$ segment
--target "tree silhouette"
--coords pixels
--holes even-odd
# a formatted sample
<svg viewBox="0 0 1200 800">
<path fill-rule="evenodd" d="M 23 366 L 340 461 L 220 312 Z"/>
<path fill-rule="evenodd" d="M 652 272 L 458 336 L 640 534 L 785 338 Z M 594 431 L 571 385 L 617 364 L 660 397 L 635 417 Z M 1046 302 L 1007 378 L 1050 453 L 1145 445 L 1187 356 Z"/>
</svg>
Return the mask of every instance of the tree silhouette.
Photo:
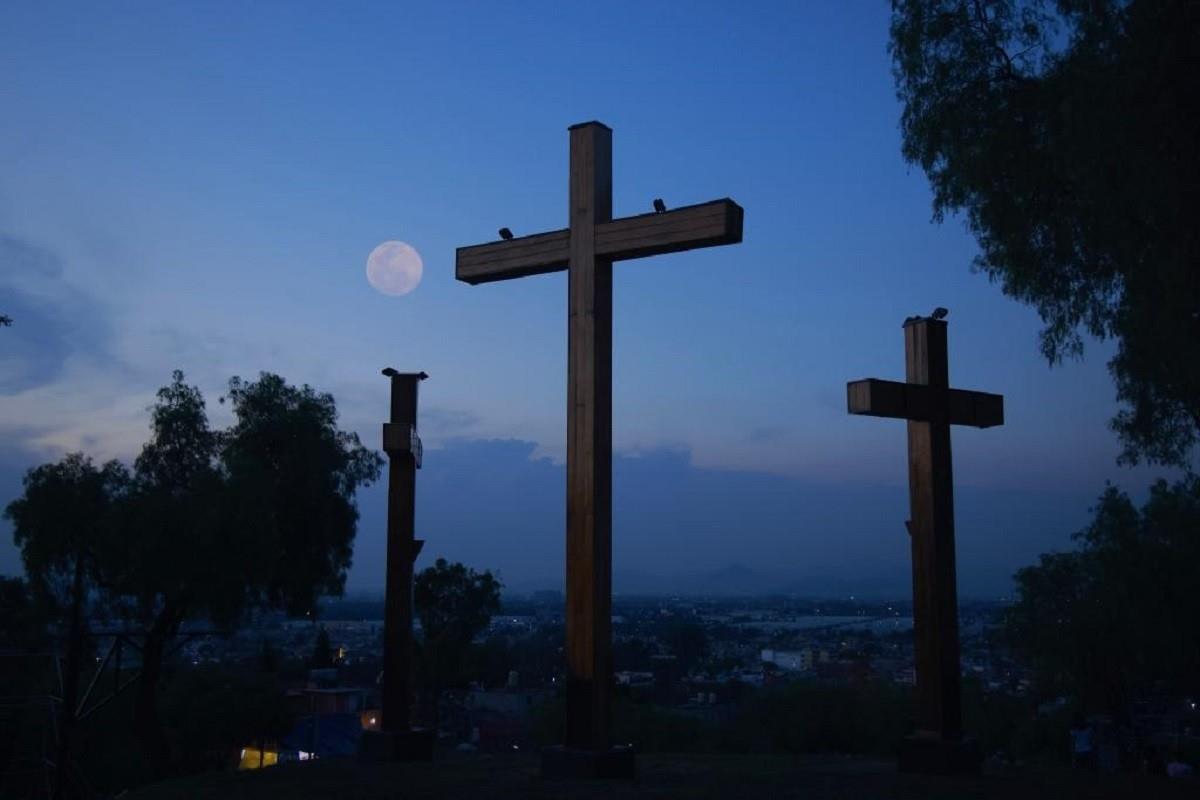
<svg viewBox="0 0 1200 800">
<path fill-rule="evenodd" d="M 421 571 L 414 578 L 414 604 L 422 629 L 421 659 L 426 675 L 426 683 L 432 695 L 436 728 L 437 700 L 440 688 L 454 685 L 462 679 L 468 651 L 474 639 L 485 630 L 492 616 L 499 611 L 501 583 L 489 571 L 477 572 L 459 563 L 451 563 L 439 558 L 434 565 Z"/>
<path fill-rule="evenodd" d="M 15 577 L 11 578 L 0 576 L 0 650 L 14 652 L 44 648 L 46 616 L 44 607 L 36 602 L 25 579 Z"/>
<path fill-rule="evenodd" d="M 339 430 L 334 397 L 306 386 L 295 388 L 278 376 L 263 372 L 255 383 L 232 378 L 228 394 L 238 421 L 222 436 L 221 462 L 240 505 L 242 524 L 257 532 L 261 556 L 257 598 L 268 606 L 282 609 L 294 616 L 315 613 L 320 596 L 342 594 L 350 562 L 358 514 L 354 499 L 357 489 L 378 479 L 384 462 L 378 453 L 362 446 L 356 433 Z"/>
<path fill-rule="evenodd" d="M 309 666 L 315 669 L 322 669 L 332 667 L 334 664 L 333 651 L 328 633 L 324 626 L 320 626 L 309 661 Z"/>
<path fill-rule="evenodd" d="M 1200 43 L 1194 3 L 1183 0 L 1057 0 L 894 0 L 890 41 L 902 114 L 903 156 L 926 171 L 934 192 L 934 215 L 962 211 L 982 250 L 974 265 L 1002 286 L 1005 293 L 1036 308 L 1045 324 L 1041 350 L 1053 362 L 1082 352 L 1081 332 L 1116 340 L 1119 350 L 1109 364 L 1123 408 L 1111 423 L 1124 443 L 1123 461 L 1186 462 L 1200 435 L 1200 241 L 1195 227 L 1200 170 L 1200 72 L 1192 64 Z"/>
<path fill-rule="evenodd" d="M 58 462 L 33 468 L 24 476 L 22 496 L 5 507 L 5 517 L 12 521 L 14 542 L 19 547 L 33 598 L 59 618 L 68 635 L 64 650 L 63 694 L 58 713 L 55 796 L 62 797 L 67 791 L 76 719 L 75 713 L 86 640 L 87 614 L 93 586 L 100 582 L 104 571 L 103 561 L 113 534 L 117 508 L 129 491 L 129 474 L 118 462 L 109 462 L 97 469 L 89 458 L 74 452 Z"/>
<path fill-rule="evenodd" d="M 1193 476 L 1172 486 L 1162 481 L 1155 484 L 1146 503 L 1139 510 L 1125 494 L 1110 486 L 1101 496 L 1091 523 L 1074 537 L 1081 547 L 1074 551 L 1041 555 L 1039 564 L 1021 569 L 1015 576 L 1019 597 L 1005 617 L 1004 638 L 1035 670 L 1038 687 L 1045 696 L 1073 696 L 1089 707 L 1118 715 L 1125 714 L 1138 693 L 1157 687 L 1184 694 L 1195 693 L 1200 669 L 1200 600 L 1195 589 L 1200 580 L 1200 477 Z"/>
<path fill-rule="evenodd" d="M 228 431 L 213 431 L 209 426 L 203 397 L 177 370 L 151 410 L 151 436 L 135 462 L 132 477 L 114 462 L 97 471 L 81 455 L 35 469 L 26 478 L 26 494 L 8 508 L 31 582 L 57 586 L 77 574 L 94 579 L 76 598 L 98 589 L 116 614 L 136 622 L 143 631 L 140 672 L 134 696 L 134 728 L 148 761 L 157 774 L 165 773 L 172 755 L 158 715 L 158 697 L 167 645 L 186 619 L 207 619 L 222 627 L 233 626 L 250 608 L 282 609 L 296 616 L 315 612 L 318 597 L 342 592 L 357 521 L 354 491 L 378 477 L 383 460 L 338 426 L 334 398 L 264 372 L 255 383 L 233 378 L 228 386 L 236 421 Z M 65 479 L 83 498 L 70 502 L 59 498 Z"/>
</svg>

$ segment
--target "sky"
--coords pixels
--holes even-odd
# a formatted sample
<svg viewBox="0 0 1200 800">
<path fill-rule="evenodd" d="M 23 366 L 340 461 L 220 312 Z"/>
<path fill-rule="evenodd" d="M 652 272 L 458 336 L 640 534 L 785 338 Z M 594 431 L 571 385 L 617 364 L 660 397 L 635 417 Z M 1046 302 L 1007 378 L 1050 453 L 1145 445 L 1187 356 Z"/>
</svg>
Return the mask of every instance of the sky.
<svg viewBox="0 0 1200 800">
<path fill-rule="evenodd" d="M 645 213 L 656 196 L 675 207 L 730 196 L 745 208 L 744 243 L 616 264 L 614 287 L 614 572 L 617 591 L 716 583 L 733 567 L 765 586 L 902 596 L 909 591 L 905 435 L 901 421 L 847 416 L 844 383 L 864 377 L 903 379 L 903 318 L 949 307 L 951 385 L 1005 394 L 1004 427 L 953 430 L 960 595 L 1003 596 L 1013 571 L 1048 550 L 1067 548 L 1107 480 L 1140 497 L 1162 469 L 1117 467 L 1110 343 L 1090 342 L 1083 360 L 1051 368 L 1038 354 L 1039 318 L 970 268 L 978 249 L 960 219 L 934 224 L 926 177 L 900 157 L 899 113 L 887 50 L 888 3 L 855 2 L 523 3 L 4 3 L 0 17 L 0 308 L 15 324 L 0 331 L 0 505 L 18 496 L 24 470 L 73 450 L 131 460 L 148 436 L 148 405 L 175 368 L 206 393 L 214 425 L 230 421 L 217 399 L 229 378 L 268 370 L 335 395 L 343 425 L 377 448 L 389 390 L 381 367 L 427 372 L 420 399 L 426 467 L 418 474 L 418 535 L 428 541 L 421 562 L 442 556 L 500 572 L 510 589 L 560 588 L 563 568 L 566 273 L 474 286 L 454 281 L 454 248 L 494 240 L 501 225 L 520 235 L 566 227 L 568 125 L 596 118 L 613 128 L 614 215 Z M 383 586 L 384 497 L 379 485 L 362 492 L 351 591 Z M 390 239 L 411 244 L 425 263 L 421 284 L 403 297 L 380 294 L 366 281 L 367 254 Z M 0 575 L 21 571 L 8 524 L 0 522 Z"/>
</svg>

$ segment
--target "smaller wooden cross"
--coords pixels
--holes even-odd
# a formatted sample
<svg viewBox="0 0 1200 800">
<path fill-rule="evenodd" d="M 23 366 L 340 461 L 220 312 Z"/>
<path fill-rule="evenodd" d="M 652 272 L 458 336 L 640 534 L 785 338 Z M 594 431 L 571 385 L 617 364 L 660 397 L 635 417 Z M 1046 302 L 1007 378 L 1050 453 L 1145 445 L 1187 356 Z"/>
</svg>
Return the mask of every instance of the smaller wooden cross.
<svg viewBox="0 0 1200 800">
<path fill-rule="evenodd" d="M 901 748 L 901 770 L 926 772 L 958 772 L 978 769 L 976 754 L 964 744 L 961 716 L 961 684 L 958 629 L 950 425 L 965 425 L 982 428 L 1003 425 L 1003 396 L 948 388 L 947 324 L 939 319 L 916 317 L 905 320 L 906 379 L 904 383 L 872 379 L 851 382 L 847 384 L 849 414 L 907 419 L 911 520 L 907 523 L 911 537 L 917 714 L 916 732 Z"/>
</svg>

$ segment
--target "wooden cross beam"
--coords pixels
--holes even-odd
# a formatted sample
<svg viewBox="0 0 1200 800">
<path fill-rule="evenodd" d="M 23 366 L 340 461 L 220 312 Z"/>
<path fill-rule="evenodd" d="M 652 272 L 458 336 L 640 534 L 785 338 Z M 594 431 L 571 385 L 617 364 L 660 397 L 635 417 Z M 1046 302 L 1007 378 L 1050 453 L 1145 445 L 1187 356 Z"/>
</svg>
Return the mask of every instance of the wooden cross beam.
<svg viewBox="0 0 1200 800">
<path fill-rule="evenodd" d="M 848 413 L 907 419 L 911 518 L 908 529 L 911 536 L 917 712 L 917 762 L 910 765 L 916 771 L 953 771 L 954 756 L 947 756 L 962 740 L 960 681 L 950 426 L 956 424 L 985 428 L 1003 424 L 1003 398 L 999 395 L 948 388 L 947 323 L 936 319 L 916 317 L 905 321 L 906 383 L 870 379 L 847 384 Z M 901 767 L 906 768 L 903 747 Z"/>
<path fill-rule="evenodd" d="M 702 247 L 741 242 L 743 210 L 729 198 L 678 208 L 661 213 L 654 212 L 598 223 L 595 229 L 595 256 L 612 262 L 675 252 Z M 458 248 L 456 255 L 456 276 L 458 280 L 473 284 L 559 271 L 568 268 L 570 236 L 569 228 L 556 231 L 515 238 L 510 240 Z"/>
<path fill-rule="evenodd" d="M 568 229 L 457 249 L 456 278 L 474 284 L 568 269 L 568 347 L 566 593 L 567 709 L 566 746 L 582 750 L 603 751 L 611 746 L 611 428 L 612 262 L 715 245 L 738 243 L 742 238 L 743 209 L 730 199 L 612 220 L 611 130 L 599 122 L 589 122 L 570 127 Z"/>
</svg>

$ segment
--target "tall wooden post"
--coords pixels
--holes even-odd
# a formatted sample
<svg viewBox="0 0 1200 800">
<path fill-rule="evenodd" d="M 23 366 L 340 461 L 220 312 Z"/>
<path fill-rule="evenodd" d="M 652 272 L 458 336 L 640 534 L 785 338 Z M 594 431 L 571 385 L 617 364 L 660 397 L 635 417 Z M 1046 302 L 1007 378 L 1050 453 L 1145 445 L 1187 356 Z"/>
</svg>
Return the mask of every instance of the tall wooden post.
<svg viewBox="0 0 1200 800">
<path fill-rule="evenodd" d="M 950 427 L 954 424 L 985 428 L 1003 424 L 1003 397 L 994 394 L 949 388 L 946 311 L 940 308 L 933 317 L 912 317 L 904 322 L 906 383 L 868 379 L 847 384 L 849 413 L 907 419 L 910 510 L 908 529 L 911 538 L 916 696 L 916 730 L 900 744 L 901 771 L 943 773 L 972 772 L 979 768 L 979 751 L 974 741 L 964 737 L 961 716 L 961 692 Z"/>
<path fill-rule="evenodd" d="M 432 757 L 433 731 L 412 727 L 410 718 L 413 689 L 412 675 L 413 566 L 424 542 L 415 538 L 415 472 L 421 466 L 422 448 L 417 432 L 417 409 L 418 383 L 428 377 L 425 373 L 400 373 L 390 368 L 383 371 L 391 382 L 390 421 L 383 426 L 383 447 L 389 459 L 387 540 L 381 721 L 379 731 L 364 731 L 361 754 L 371 760 L 428 760 Z"/>
<path fill-rule="evenodd" d="M 913 601 L 918 733 L 954 740 L 961 736 L 960 674 L 952 474 L 949 409 L 946 403 L 933 403 L 928 420 L 907 420 L 910 497 L 910 524 L 913 583 Z M 920 318 L 905 324 L 906 382 L 948 390 L 947 324 L 941 321 Z"/>
<path fill-rule="evenodd" d="M 566 615 L 567 693 L 566 746 L 599 751 L 610 747 L 611 615 L 611 461 L 612 261 L 596 257 L 596 225 L 611 220 L 611 129 L 592 121 L 570 128 L 569 212 L 570 230 L 568 281 L 568 359 L 566 549 Z"/>
</svg>

